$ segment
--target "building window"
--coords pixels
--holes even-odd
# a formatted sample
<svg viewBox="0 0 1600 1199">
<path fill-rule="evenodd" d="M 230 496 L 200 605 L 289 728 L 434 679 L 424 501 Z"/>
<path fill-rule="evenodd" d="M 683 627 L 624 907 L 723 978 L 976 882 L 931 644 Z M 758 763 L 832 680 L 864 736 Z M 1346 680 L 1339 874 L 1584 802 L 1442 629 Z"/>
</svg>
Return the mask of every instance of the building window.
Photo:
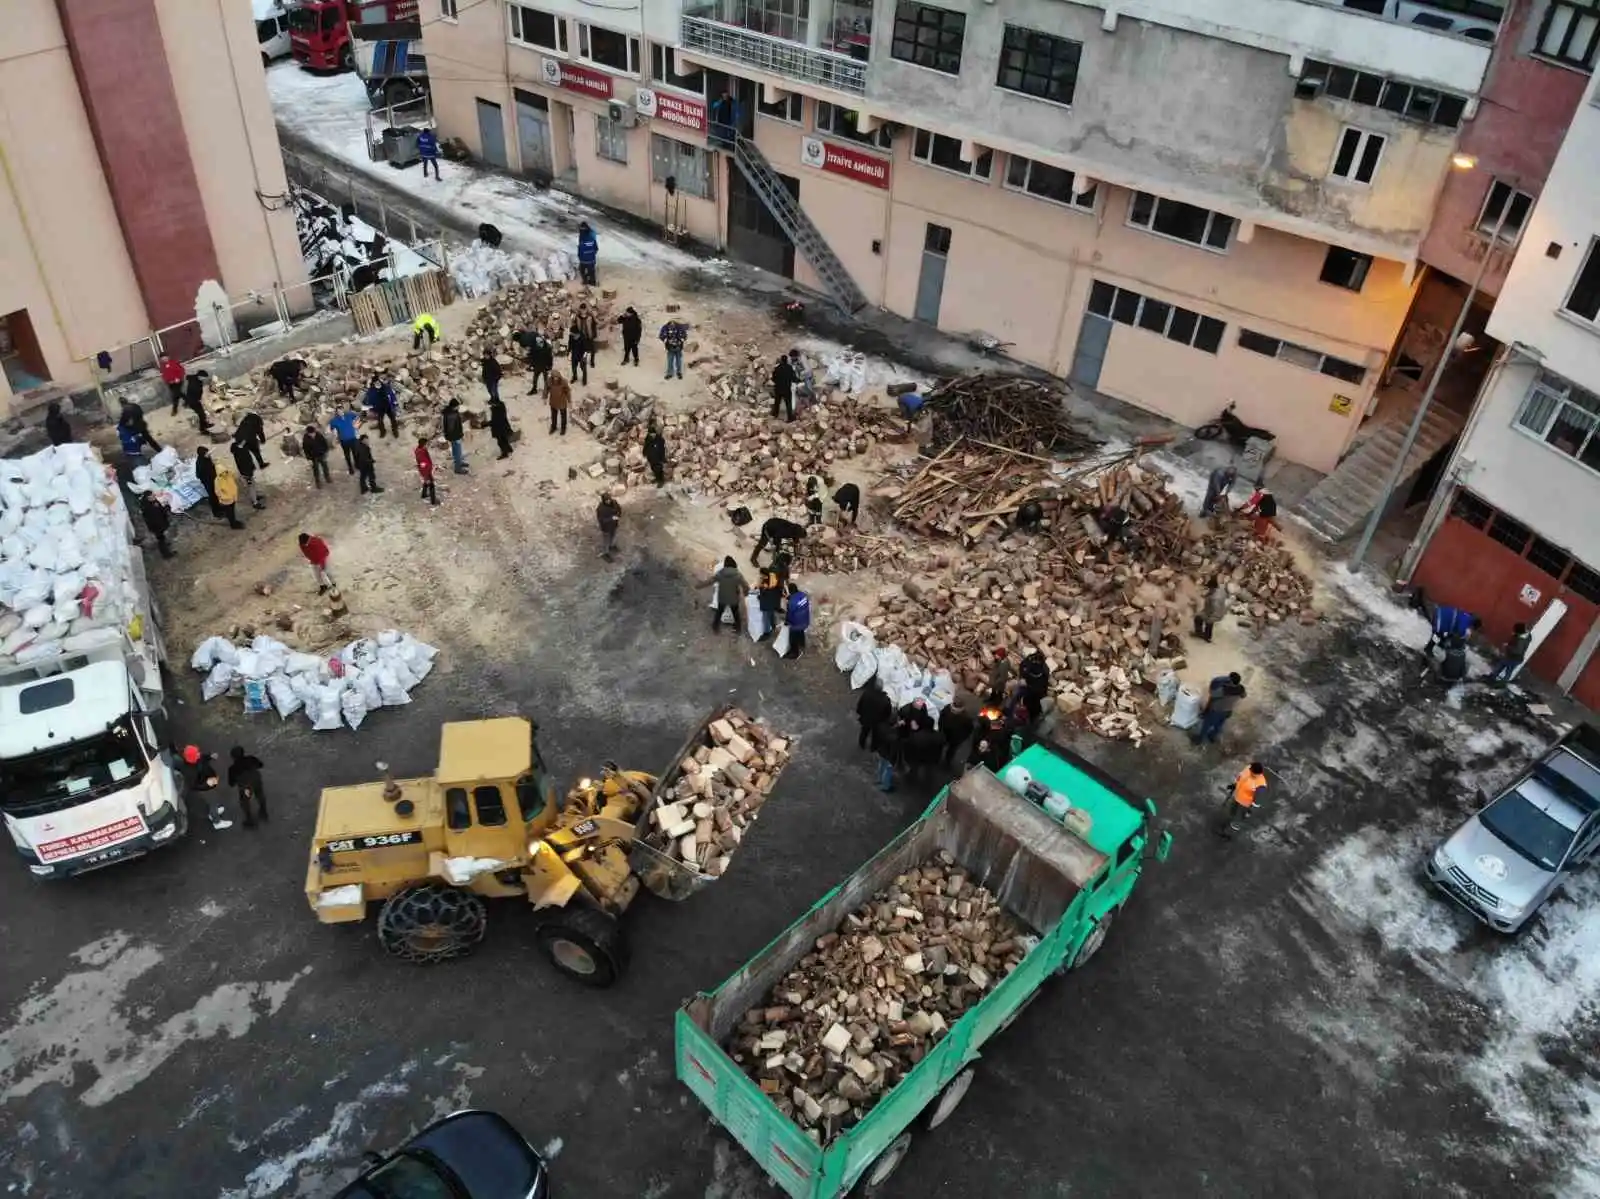
<svg viewBox="0 0 1600 1199">
<path fill-rule="evenodd" d="M 1600 254 L 1596 251 L 1600 243 L 1600 238 L 1592 238 L 1588 250 L 1570 293 L 1563 305 L 1564 309 L 1589 321 L 1600 319 Z"/>
<path fill-rule="evenodd" d="M 1502 512 L 1496 511 L 1487 531 L 1490 538 L 1502 544 L 1520 556 L 1526 549 L 1532 532 L 1524 525 Z"/>
<path fill-rule="evenodd" d="M 1088 307 L 1091 313 L 1128 325 L 1156 333 L 1168 339 L 1214 355 L 1218 353 L 1226 325 L 1220 320 L 1101 281 L 1097 280 L 1092 284 Z"/>
<path fill-rule="evenodd" d="M 1529 564 L 1558 580 L 1563 576 L 1572 562 L 1571 556 L 1563 550 L 1540 537 L 1534 535 L 1526 555 Z"/>
<path fill-rule="evenodd" d="M 1348 250 L 1342 247 L 1329 246 L 1320 276 L 1321 281 L 1356 292 L 1361 291 L 1373 260 L 1371 256 Z"/>
<path fill-rule="evenodd" d="M 1596 61 L 1597 36 L 1600 32 L 1600 0 L 1551 0 L 1537 38 L 1535 53 L 1586 70 L 1592 70 Z"/>
<path fill-rule="evenodd" d="M 638 74 L 640 69 L 640 42 L 637 38 L 602 27 L 579 23 L 578 28 L 578 52 L 580 57 L 610 70 L 628 74 Z"/>
<path fill-rule="evenodd" d="M 913 157 L 926 164 L 963 175 L 986 180 L 990 178 L 994 152 L 986 149 L 979 151 L 972 162 L 964 161 L 960 156 L 962 142 L 958 139 L 918 129 L 914 134 Z"/>
<path fill-rule="evenodd" d="M 1079 194 L 1074 194 L 1075 178 L 1074 172 L 1013 155 L 1008 157 L 1005 183 L 1006 187 L 1071 207 L 1092 212 L 1095 207 L 1097 186 L 1092 185 Z"/>
<path fill-rule="evenodd" d="M 886 126 L 880 126 L 871 133 L 860 133 L 856 126 L 856 112 L 818 101 L 815 106 L 815 130 L 865 145 L 888 149 L 891 143 L 891 136 Z"/>
<path fill-rule="evenodd" d="M 1484 530 L 1494 515 L 1494 509 L 1470 492 L 1459 489 L 1452 504 L 1451 515 L 1476 529 Z"/>
<path fill-rule="evenodd" d="M 965 14 L 907 0 L 901 0 L 896 9 L 890 55 L 895 59 L 951 75 L 960 74 L 965 18 Z"/>
<path fill-rule="evenodd" d="M 1408 118 L 1448 128 L 1457 128 L 1463 119 L 1467 102 L 1466 97 L 1324 62 L 1306 60 L 1301 75 L 1302 81 L 1322 79 L 1321 94 L 1331 98 L 1386 110 Z"/>
<path fill-rule="evenodd" d="M 932 223 L 928 223 L 925 228 L 924 245 L 924 252 L 948 257 L 952 240 L 952 230 L 948 227 L 942 226 Z"/>
<path fill-rule="evenodd" d="M 1533 196 L 1515 189 L 1507 182 L 1495 178 L 1488 189 L 1476 228 L 1486 236 L 1494 236 L 1497 224 L 1500 228 L 1499 239 L 1513 244 L 1518 240 L 1534 202 Z"/>
<path fill-rule="evenodd" d="M 1366 373 L 1365 368 L 1359 364 L 1331 356 L 1316 350 L 1246 329 L 1241 328 L 1238 338 L 1239 347 L 1262 355 L 1279 359 L 1303 368 L 1354 384 L 1362 383 Z"/>
<path fill-rule="evenodd" d="M 1385 136 L 1348 125 L 1343 130 L 1330 171 L 1331 177 L 1359 184 L 1368 184 L 1372 182 L 1386 143 Z"/>
<path fill-rule="evenodd" d="M 1567 588 L 1581 598 L 1591 603 L 1600 604 L 1600 574 L 1580 564 L 1574 564 L 1565 582 Z"/>
<path fill-rule="evenodd" d="M 654 43 L 650 45 L 651 80 L 659 84 L 705 96 L 705 72 L 698 67 L 679 73 L 675 54 L 670 46 Z"/>
<path fill-rule="evenodd" d="M 628 161 L 627 148 L 627 130 L 620 122 L 604 117 L 596 116 L 596 153 L 599 158 L 625 165 Z"/>
<path fill-rule="evenodd" d="M 1005 28 L 996 83 L 998 87 L 1064 105 L 1072 104 L 1082 49 L 1082 43 L 1007 24 Z"/>
<path fill-rule="evenodd" d="M 543 49 L 565 54 L 568 50 L 567 32 L 565 22 L 554 15 L 520 4 L 508 4 L 511 40 Z"/>
<path fill-rule="evenodd" d="M 1589 468 L 1600 471 L 1600 396 L 1591 393 L 1550 372 L 1540 372 L 1515 419 L 1516 425 L 1539 438 L 1556 450 L 1573 458 Z"/>
<path fill-rule="evenodd" d="M 651 140 L 652 178 L 654 183 L 664 183 L 669 176 L 675 178 L 679 192 L 705 200 L 714 199 L 713 154 L 699 147 L 674 140 L 654 133 Z"/>
<path fill-rule="evenodd" d="M 1130 204 L 1128 223 L 1146 229 L 1151 232 L 1219 252 L 1226 252 L 1237 223 L 1233 218 L 1189 204 L 1156 197 L 1146 192 L 1134 192 Z"/>
<path fill-rule="evenodd" d="M 798 94 L 782 94 L 776 102 L 770 104 L 763 100 L 758 101 L 757 109 L 760 114 L 769 118 L 797 125 L 802 124 L 804 97 Z"/>
<path fill-rule="evenodd" d="M 458 17 L 458 0 L 439 0 L 440 19 L 454 22 Z"/>
</svg>

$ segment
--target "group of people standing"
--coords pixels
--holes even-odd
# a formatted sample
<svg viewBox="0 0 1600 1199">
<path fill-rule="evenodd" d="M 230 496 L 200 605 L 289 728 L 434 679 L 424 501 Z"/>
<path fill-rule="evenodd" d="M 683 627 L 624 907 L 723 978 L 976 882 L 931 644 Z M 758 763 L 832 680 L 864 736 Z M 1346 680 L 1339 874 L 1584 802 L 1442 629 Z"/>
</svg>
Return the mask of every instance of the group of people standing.
<svg viewBox="0 0 1600 1199">
<path fill-rule="evenodd" d="M 782 629 L 787 642 L 783 657 L 792 660 L 803 656 L 811 620 L 810 597 L 792 576 L 792 557 L 785 549 L 775 547 L 770 563 L 760 570 L 756 591 L 761 627 L 756 637 L 758 642 L 765 642 L 777 636 Z M 711 625 L 712 633 L 718 633 L 730 617 L 736 635 L 743 630 L 743 617 L 751 587 L 732 555 L 725 557 L 721 566 L 710 579 L 698 585 L 713 588 Z"/>
</svg>

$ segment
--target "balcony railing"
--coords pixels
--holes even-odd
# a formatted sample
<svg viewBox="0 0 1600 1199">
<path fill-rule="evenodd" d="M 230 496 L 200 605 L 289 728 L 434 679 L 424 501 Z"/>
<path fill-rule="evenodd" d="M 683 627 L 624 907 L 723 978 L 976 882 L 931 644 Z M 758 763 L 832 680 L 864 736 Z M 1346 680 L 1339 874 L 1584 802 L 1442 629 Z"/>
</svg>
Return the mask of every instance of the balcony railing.
<svg viewBox="0 0 1600 1199">
<path fill-rule="evenodd" d="M 714 5 L 685 9 L 681 19 L 680 43 L 685 50 L 747 66 L 755 70 L 856 96 L 865 95 L 867 62 L 858 56 L 811 47 L 799 41 L 763 33 L 729 21 L 735 6 Z M 795 35 L 803 40 L 806 33 L 804 18 L 793 22 Z"/>
</svg>

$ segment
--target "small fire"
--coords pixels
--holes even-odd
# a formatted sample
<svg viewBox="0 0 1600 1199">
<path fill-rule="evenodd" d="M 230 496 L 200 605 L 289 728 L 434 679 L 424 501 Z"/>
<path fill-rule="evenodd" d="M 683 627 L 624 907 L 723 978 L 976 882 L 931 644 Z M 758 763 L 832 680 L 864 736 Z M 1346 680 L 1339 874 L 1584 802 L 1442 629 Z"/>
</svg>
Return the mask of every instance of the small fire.
<svg viewBox="0 0 1600 1199">
<path fill-rule="evenodd" d="M 991 727 L 997 724 L 1002 720 L 1002 712 L 999 708 L 993 707 L 986 707 L 979 710 L 979 717 L 990 722 Z"/>
</svg>

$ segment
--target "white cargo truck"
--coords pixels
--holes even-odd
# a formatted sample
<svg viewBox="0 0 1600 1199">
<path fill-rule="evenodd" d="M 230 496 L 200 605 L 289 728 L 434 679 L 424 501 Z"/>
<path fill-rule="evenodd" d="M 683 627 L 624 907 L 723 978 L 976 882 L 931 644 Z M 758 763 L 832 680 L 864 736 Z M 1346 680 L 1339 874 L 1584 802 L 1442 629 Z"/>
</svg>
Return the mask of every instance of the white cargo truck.
<svg viewBox="0 0 1600 1199">
<path fill-rule="evenodd" d="M 165 649 L 140 550 L 115 476 L 86 445 L 68 445 L 0 463 L 0 815 L 26 868 L 40 878 L 64 878 L 126 859 L 179 840 L 187 827 L 182 774 L 173 757 L 166 726 L 163 671 Z"/>
</svg>

